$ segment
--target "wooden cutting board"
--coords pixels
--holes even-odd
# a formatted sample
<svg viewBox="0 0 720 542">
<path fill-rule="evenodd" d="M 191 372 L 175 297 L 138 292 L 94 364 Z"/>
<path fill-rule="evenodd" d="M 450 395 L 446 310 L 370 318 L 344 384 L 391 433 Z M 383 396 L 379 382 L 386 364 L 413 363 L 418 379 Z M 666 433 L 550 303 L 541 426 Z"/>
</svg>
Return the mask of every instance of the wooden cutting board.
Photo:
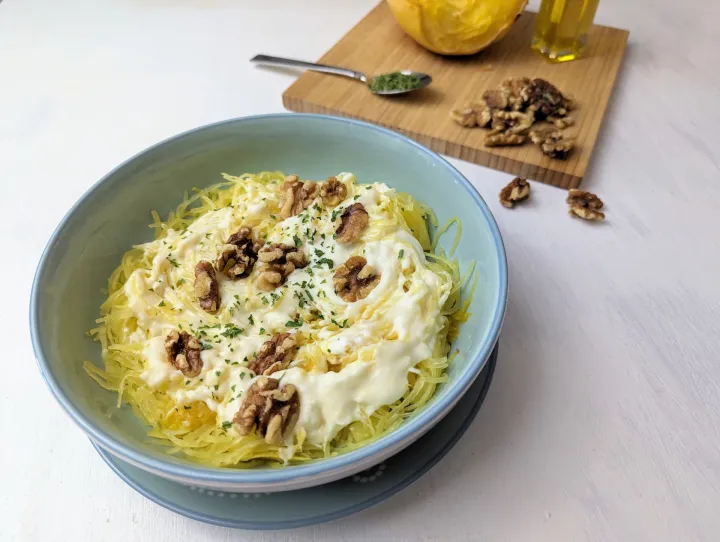
<svg viewBox="0 0 720 542">
<path fill-rule="evenodd" d="M 283 104 L 289 111 L 323 113 L 365 120 L 399 131 L 438 152 L 516 175 L 564 188 L 573 188 L 579 185 L 587 168 L 621 63 L 629 33 L 625 30 L 596 25 L 590 30 L 588 51 L 582 59 L 561 64 L 551 64 L 529 48 L 537 14 L 525 11 L 505 38 L 479 54 L 469 57 L 444 57 L 430 52 L 419 46 L 400 29 L 384 1 L 375 8 L 320 59 L 321 63 L 337 65 L 372 74 L 408 69 L 431 74 L 434 80 L 430 87 L 405 96 L 383 97 L 373 95 L 361 83 L 341 77 L 306 71 L 283 93 Z M 577 99 L 579 107 L 572 115 L 576 123 L 564 133 L 576 136 L 576 148 L 566 161 L 554 160 L 543 155 L 538 147 L 530 143 L 517 147 L 487 148 L 482 145 L 486 130 L 462 128 L 449 118 L 449 110 L 479 98 L 484 90 L 497 87 L 501 81 L 510 76 L 542 77 Z"/>
</svg>

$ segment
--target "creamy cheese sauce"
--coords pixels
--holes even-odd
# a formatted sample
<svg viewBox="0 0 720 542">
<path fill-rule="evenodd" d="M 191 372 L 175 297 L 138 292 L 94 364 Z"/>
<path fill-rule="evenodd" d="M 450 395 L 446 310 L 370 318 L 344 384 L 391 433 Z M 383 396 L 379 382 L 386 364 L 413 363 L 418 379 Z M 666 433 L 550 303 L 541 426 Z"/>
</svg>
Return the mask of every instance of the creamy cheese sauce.
<svg viewBox="0 0 720 542">
<path fill-rule="evenodd" d="M 243 402 L 243 395 L 257 376 L 246 366 L 263 343 L 275 333 L 288 331 L 302 335 L 301 345 L 289 369 L 270 375 L 297 387 L 300 399 L 300 416 L 293 433 L 305 436 L 308 443 L 325 446 L 342 428 L 401 398 L 407 390 L 408 374 L 416 364 L 430 356 L 442 324 L 441 309 L 449 293 L 450 284 L 428 268 L 422 248 L 416 239 L 401 227 L 392 224 L 386 210 L 394 191 L 383 184 L 355 185 L 351 173 L 336 176 L 348 187 L 348 199 L 332 210 L 316 203 L 300 214 L 281 221 L 278 216 L 265 241 L 298 245 L 308 257 L 309 266 L 293 271 L 284 286 L 273 292 L 262 292 L 255 287 L 256 270 L 246 279 L 232 281 L 219 274 L 221 307 L 214 317 L 201 310 L 193 295 L 194 267 L 199 260 L 214 261 L 223 242 L 242 225 L 257 223 L 268 218 L 266 199 L 278 197 L 271 189 L 251 194 L 246 203 L 205 213 L 181 233 L 170 230 L 165 238 L 140 246 L 151 259 L 150 270 L 135 270 L 124 285 L 130 311 L 137 321 L 137 330 L 131 334 L 132 341 L 142 343 L 146 369 L 140 376 L 152 388 L 164 390 L 179 406 L 201 401 L 217 414 L 217 423 L 239 438 L 229 424 Z M 352 255 L 361 255 L 382 275 L 379 282 L 366 298 L 347 304 L 333 289 L 334 271 Z M 203 343 L 203 369 L 197 377 L 187 378 L 167 362 L 164 346 L 164 337 L 174 328 L 190 332 Z M 358 200 L 370 215 L 370 224 L 358 242 L 343 246 L 332 237 L 337 224 L 332 221 L 343 209 Z M 293 434 L 286 444 L 293 445 Z"/>
</svg>

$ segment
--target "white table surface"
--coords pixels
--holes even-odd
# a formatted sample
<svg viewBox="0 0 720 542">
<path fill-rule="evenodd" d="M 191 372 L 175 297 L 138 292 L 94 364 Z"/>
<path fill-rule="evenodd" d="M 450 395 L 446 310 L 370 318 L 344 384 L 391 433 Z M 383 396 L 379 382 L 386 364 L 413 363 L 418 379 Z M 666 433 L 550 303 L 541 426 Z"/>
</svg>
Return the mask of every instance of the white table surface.
<svg viewBox="0 0 720 542">
<path fill-rule="evenodd" d="M 150 541 L 321 540 L 660 541 L 717 540 L 720 535 L 720 212 L 720 48 L 717 39 L 718 1 L 602 0 L 596 21 L 632 29 L 626 59 L 584 186 L 606 199 L 608 222 L 595 226 L 568 218 L 561 190 L 534 183 L 530 205 L 510 212 L 497 203 L 497 193 L 511 176 L 453 160 L 489 203 L 499 223 L 507 247 L 511 289 L 495 381 L 476 421 L 452 452 L 425 477 L 381 506 L 330 524 L 286 532 L 260 533 L 234 531 L 187 520 L 150 502 L 125 485 L 102 462 L 85 437 L 57 405 L 38 374 L 29 341 L 27 310 L 32 275 L 47 238 L 72 203 L 95 181 L 121 161 L 154 142 L 198 125 L 238 116 L 282 111 L 280 96 L 293 75 L 254 68 L 246 60 L 258 52 L 314 59 L 322 54 L 374 5 L 375 0 L 8 0 L 0 5 L 0 181 L 6 202 L 0 220 L 4 258 L 0 270 L 5 310 L 0 313 L 3 376 L 0 380 L 0 541 Z"/>
</svg>

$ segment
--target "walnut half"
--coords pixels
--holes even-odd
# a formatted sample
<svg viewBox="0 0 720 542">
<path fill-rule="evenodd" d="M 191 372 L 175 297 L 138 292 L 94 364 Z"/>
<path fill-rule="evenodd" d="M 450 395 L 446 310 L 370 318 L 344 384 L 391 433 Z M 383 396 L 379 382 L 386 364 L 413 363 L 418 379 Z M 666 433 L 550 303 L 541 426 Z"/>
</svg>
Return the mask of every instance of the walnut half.
<svg viewBox="0 0 720 542">
<path fill-rule="evenodd" d="M 600 221 L 604 219 L 605 215 L 600 210 L 604 204 L 595 194 L 577 189 L 570 189 L 566 201 L 569 206 L 569 215 L 576 216 L 588 220 Z"/>
<path fill-rule="evenodd" d="M 335 177 L 331 176 L 324 182 L 322 184 L 320 188 L 320 195 L 325 206 L 330 207 L 335 207 L 347 197 L 347 187 Z"/>
<path fill-rule="evenodd" d="M 167 336 L 164 344 L 168 362 L 174 367 L 179 370 L 187 377 L 196 377 L 201 371 L 203 364 L 201 357 L 202 346 L 198 339 L 186 332 L 171 331 Z"/>
<path fill-rule="evenodd" d="M 345 209 L 341 216 L 341 223 L 335 231 L 336 239 L 339 243 L 348 243 L 355 242 L 360 236 L 363 230 L 368 226 L 369 220 L 369 216 L 362 203 L 354 203 Z"/>
<path fill-rule="evenodd" d="M 244 401 L 241 407 L 234 417 L 233 421 L 238 432 L 244 436 L 250 434 L 255 427 L 257 434 L 264 438 L 266 443 L 278 445 L 282 443 L 285 437 L 289 436 L 295 425 L 299 416 L 300 402 L 299 396 L 294 385 L 288 384 L 279 389 L 279 380 L 261 376 L 249 387 Z"/>
<path fill-rule="evenodd" d="M 275 335 L 269 340 L 264 342 L 253 360 L 248 364 L 249 369 L 258 374 L 269 375 L 277 371 L 287 368 L 294 358 L 296 353 L 296 340 L 294 336 L 288 333 L 280 333 Z"/>
<path fill-rule="evenodd" d="M 367 264 L 367 260 L 363 257 L 359 256 L 352 256 L 336 270 L 333 279 L 334 291 L 347 302 L 354 302 L 365 298 L 380 281 L 380 274 L 376 272 L 374 268 Z"/>
<path fill-rule="evenodd" d="M 218 310 L 220 303 L 219 288 L 215 270 L 211 263 L 203 260 L 197 263 L 195 270 L 194 292 L 202 309 L 209 313 L 214 313 Z"/>
<path fill-rule="evenodd" d="M 258 267 L 258 278 L 257 283 L 259 288 L 265 291 L 271 291 L 283 284 L 286 278 L 297 268 L 304 268 L 307 264 L 307 260 L 305 254 L 298 248 L 293 245 L 272 243 L 263 247 L 258 253 L 258 258 L 262 264 Z"/>
<path fill-rule="evenodd" d="M 234 280 L 248 276 L 251 272 L 257 260 L 257 253 L 262 246 L 261 242 L 253 241 L 251 228 L 243 226 L 238 231 L 231 235 L 221 249 L 221 251 L 215 263 L 216 270 L 223 273 L 229 278 Z"/>
<path fill-rule="evenodd" d="M 513 208 L 516 203 L 527 199 L 530 195 L 530 185 L 526 179 L 516 178 L 502 189 L 499 195 L 499 200 L 502 205 L 508 208 Z"/>
<path fill-rule="evenodd" d="M 281 189 L 280 206 L 280 216 L 284 219 L 298 214 L 308 207 L 320 193 L 320 186 L 316 183 L 311 181 L 301 182 L 296 174 L 285 177 L 285 181 Z"/>
</svg>

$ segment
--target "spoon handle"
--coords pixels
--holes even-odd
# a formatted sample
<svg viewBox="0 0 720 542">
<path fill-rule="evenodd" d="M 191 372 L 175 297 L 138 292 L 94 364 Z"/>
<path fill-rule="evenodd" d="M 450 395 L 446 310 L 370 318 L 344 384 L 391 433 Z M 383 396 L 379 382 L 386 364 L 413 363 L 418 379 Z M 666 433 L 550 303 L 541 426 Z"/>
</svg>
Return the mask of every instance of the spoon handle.
<svg viewBox="0 0 720 542">
<path fill-rule="evenodd" d="M 349 77 L 360 81 L 367 82 L 365 74 L 345 68 L 320 64 L 312 63 L 291 59 L 259 54 L 252 58 L 251 61 L 261 64 L 273 66 L 299 68 Z"/>
</svg>

